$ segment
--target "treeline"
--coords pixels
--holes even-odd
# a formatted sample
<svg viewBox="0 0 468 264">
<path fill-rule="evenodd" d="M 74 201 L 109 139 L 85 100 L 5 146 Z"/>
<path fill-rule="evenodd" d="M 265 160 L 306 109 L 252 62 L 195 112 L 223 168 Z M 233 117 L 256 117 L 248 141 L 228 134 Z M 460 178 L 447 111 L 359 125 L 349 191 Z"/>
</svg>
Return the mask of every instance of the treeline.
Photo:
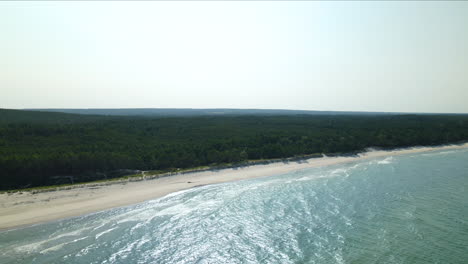
<svg viewBox="0 0 468 264">
<path fill-rule="evenodd" d="M 57 184 L 69 180 L 69 175 L 76 182 L 80 182 L 121 176 L 120 172 L 124 169 L 139 170 L 165 170 L 175 168 L 188 168 L 197 166 L 239 162 L 247 160 L 291 157 L 298 155 L 321 153 L 348 153 L 362 150 L 368 147 L 394 148 L 421 145 L 433 145 L 460 142 L 468 139 L 468 115 L 401 115 L 367 116 L 360 115 L 272 116 L 176 117 L 172 118 L 83 116 L 54 113 L 42 113 L 36 118 L 28 119 L 23 111 L 17 111 L 21 118 L 15 119 L 15 113 L 9 112 L 10 118 L 0 118 L 0 190 Z M 59 114 L 51 117 L 46 114 Z"/>
</svg>

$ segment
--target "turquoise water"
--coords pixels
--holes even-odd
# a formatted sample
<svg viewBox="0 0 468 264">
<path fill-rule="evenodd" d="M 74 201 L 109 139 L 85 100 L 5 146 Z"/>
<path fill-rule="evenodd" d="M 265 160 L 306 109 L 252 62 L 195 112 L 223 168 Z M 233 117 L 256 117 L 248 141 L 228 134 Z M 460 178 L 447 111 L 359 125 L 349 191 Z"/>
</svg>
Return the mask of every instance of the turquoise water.
<svg viewBox="0 0 468 264">
<path fill-rule="evenodd" d="M 462 149 L 382 158 L 307 170 L 257 179 L 201 187 L 177 193 L 133 206 L 105 211 L 85 216 L 0 233 L 0 263 L 444 263 L 468 263 L 468 149 Z"/>
</svg>

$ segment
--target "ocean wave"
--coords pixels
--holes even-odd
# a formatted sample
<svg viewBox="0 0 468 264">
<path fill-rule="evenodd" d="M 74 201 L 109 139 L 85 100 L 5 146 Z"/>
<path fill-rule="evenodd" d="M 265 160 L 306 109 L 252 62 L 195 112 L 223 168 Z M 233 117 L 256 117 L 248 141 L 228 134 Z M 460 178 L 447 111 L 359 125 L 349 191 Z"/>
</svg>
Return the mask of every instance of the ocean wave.
<svg viewBox="0 0 468 264">
<path fill-rule="evenodd" d="M 102 212 L 86 216 L 0 233 L 0 262 L 5 263 L 222 263 L 374 263 L 416 263 L 421 264 L 430 259 L 440 263 L 462 263 L 456 261 L 468 257 L 462 245 L 466 245 L 466 220 L 468 195 L 461 186 L 467 185 L 466 170 L 467 151 L 441 154 L 437 158 L 419 155 L 380 158 L 320 168 L 313 168 L 287 174 L 191 189 L 136 205 Z"/>
</svg>

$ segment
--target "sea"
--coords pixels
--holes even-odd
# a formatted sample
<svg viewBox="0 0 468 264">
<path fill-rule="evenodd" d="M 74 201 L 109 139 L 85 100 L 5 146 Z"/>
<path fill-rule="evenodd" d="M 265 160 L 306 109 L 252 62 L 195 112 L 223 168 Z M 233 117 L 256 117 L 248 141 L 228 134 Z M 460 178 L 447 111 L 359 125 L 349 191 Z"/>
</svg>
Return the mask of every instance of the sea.
<svg viewBox="0 0 468 264">
<path fill-rule="evenodd" d="M 468 148 L 375 158 L 319 168 L 305 169 L 285 174 L 227 183 L 197 187 L 131 206 L 108 210 L 83 216 L 0 232 L 0 263 L 223 263 L 417 263 L 468 263 Z"/>
</svg>

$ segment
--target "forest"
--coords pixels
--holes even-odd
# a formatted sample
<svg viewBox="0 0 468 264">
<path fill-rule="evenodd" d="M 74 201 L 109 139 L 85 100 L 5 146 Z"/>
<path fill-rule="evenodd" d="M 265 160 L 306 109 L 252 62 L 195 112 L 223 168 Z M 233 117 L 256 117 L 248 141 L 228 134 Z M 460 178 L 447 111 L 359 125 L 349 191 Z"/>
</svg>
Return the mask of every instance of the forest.
<svg viewBox="0 0 468 264">
<path fill-rule="evenodd" d="M 121 171 L 142 170 L 168 170 L 237 163 L 249 160 L 284 158 L 312 154 L 349 154 L 364 150 L 369 147 L 390 148 L 458 143 L 468 140 L 468 115 L 426 114 L 362 115 L 358 114 L 276 115 L 233 115 L 176 117 L 83 115 L 62 113 L 0 109 L 0 190 L 7 190 L 67 183 L 74 182 L 85 182 L 122 176 Z"/>
</svg>

